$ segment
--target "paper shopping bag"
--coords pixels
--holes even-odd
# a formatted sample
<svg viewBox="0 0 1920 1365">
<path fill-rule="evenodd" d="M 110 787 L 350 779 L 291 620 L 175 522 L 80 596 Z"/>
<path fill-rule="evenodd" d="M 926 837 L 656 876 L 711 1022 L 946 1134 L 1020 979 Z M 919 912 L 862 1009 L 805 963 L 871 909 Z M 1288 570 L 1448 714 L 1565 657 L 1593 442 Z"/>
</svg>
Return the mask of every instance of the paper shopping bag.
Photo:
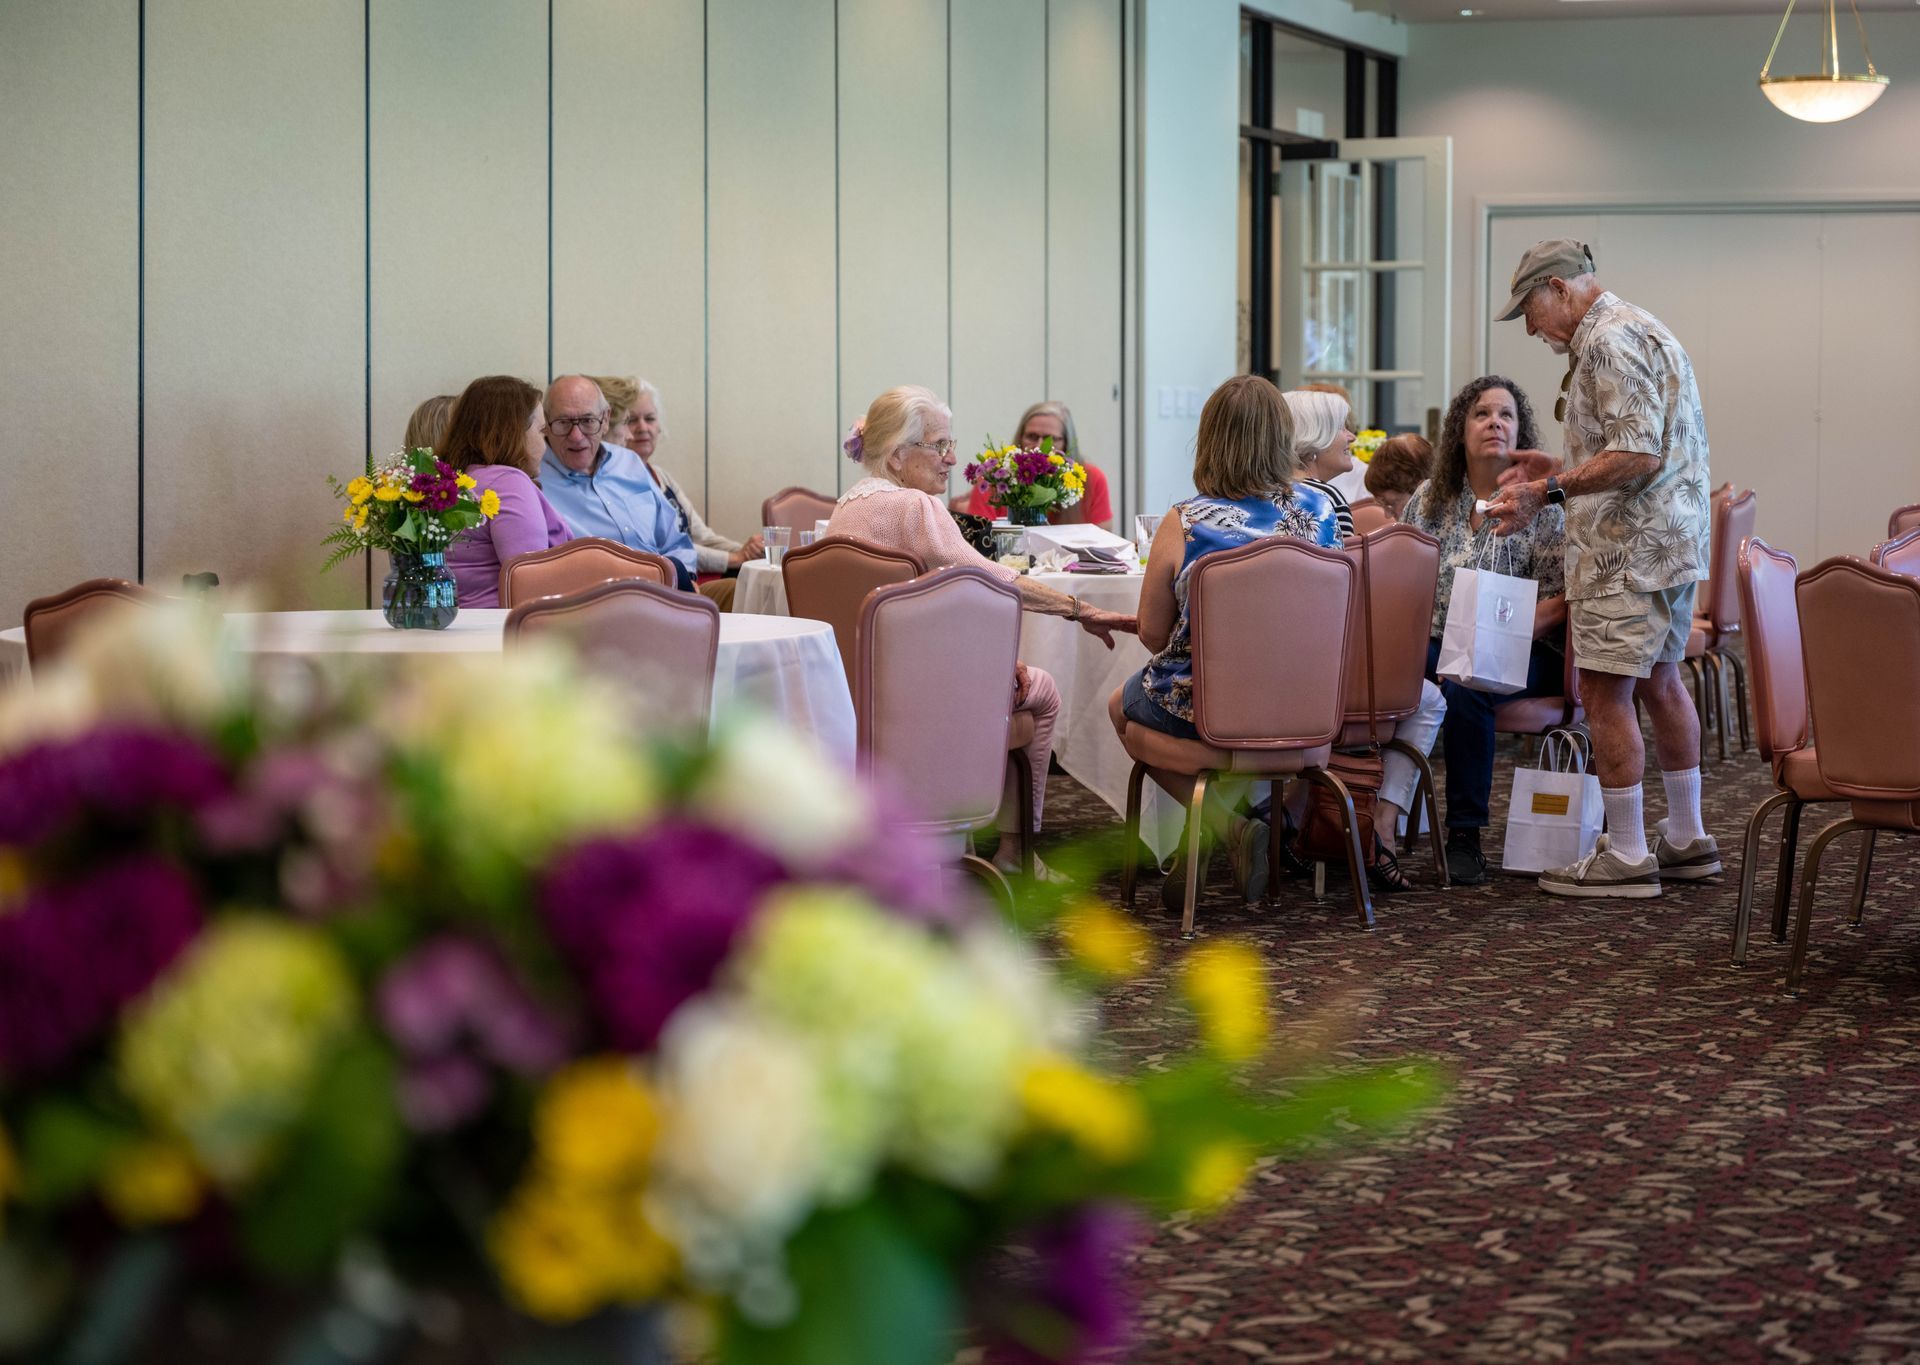
<svg viewBox="0 0 1920 1365">
<path fill-rule="evenodd" d="M 1558 743 L 1555 734 L 1541 748 L 1540 767 L 1516 767 L 1501 864 L 1506 871 L 1536 873 L 1572 865 L 1593 849 L 1603 821 L 1603 804 L 1598 776 L 1587 771 L 1582 753 L 1576 746 Z"/>
<path fill-rule="evenodd" d="M 1533 579 L 1513 577 L 1481 568 L 1456 569 L 1453 590 L 1436 665 L 1436 675 L 1474 689 L 1499 694 L 1517 692 L 1527 685 L 1538 584 Z"/>
</svg>

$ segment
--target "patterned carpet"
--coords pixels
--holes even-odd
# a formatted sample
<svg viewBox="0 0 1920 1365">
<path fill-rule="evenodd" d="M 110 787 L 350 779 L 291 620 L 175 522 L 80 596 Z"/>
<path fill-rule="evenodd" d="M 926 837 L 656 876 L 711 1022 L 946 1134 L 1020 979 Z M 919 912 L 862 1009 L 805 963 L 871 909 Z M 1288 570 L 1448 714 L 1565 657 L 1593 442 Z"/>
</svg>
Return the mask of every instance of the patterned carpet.
<svg viewBox="0 0 1920 1365">
<path fill-rule="evenodd" d="M 1727 854 L 1727 876 L 1638 903 L 1549 900 L 1526 878 L 1379 899 L 1375 933 L 1358 930 L 1341 881 L 1315 902 L 1306 883 L 1289 885 L 1275 910 L 1241 906 L 1219 858 L 1197 920 L 1200 934 L 1242 934 L 1266 950 L 1284 1026 L 1327 1033 L 1336 1060 L 1437 1059 L 1456 1077 L 1447 1106 L 1392 1141 L 1346 1148 L 1334 1159 L 1263 1166 L 1240 1202 L 1210 1220 L 1170 1222 L 1133 1259 L 1143 1314 L 1133 1359 L 1147 1361 L 1287 1360 L 1887 1360 L 1920 1358 L 1920 915 L 1920 843 L 1881 836 L 1863 927 L 1845 926 L 1858 835 L 1835 842 L 1816 906 L 1809 983 L 1797 1001 L 1779 994 L 1788 952 L 1764 927 L 1777 839 L 1762 844 L 1762 905 L 1745 970 L 1728 965 L 1741 831 L 1769 782 L 1755 754 L 1704 765 L 1706 820 Z M 1185 1039 L 1168 1006 L 1166 966 L 1112 998 L 1105 1016 L 1112 1047 L 1142 1066 Z M 1068 777 L 1054 776 L 1046 814 L 1055 836 L 1111 828 L 1115 817 Z M 1177 956 L 1180 937 L 1150 875 L 1140 889 L 1138 918 Z M 1503 749 L 1488 854 L 1496 867 L 1512 753 Z M 1802 848 L 1831 817 L 1816 808 L 1803 822 Z M 1430 862 L 1405 859 L 1414 879 L 1431 886 Z M 1656 776 L 1648 800 L 1650 821 L 1664 812 Z"/>
</svg>

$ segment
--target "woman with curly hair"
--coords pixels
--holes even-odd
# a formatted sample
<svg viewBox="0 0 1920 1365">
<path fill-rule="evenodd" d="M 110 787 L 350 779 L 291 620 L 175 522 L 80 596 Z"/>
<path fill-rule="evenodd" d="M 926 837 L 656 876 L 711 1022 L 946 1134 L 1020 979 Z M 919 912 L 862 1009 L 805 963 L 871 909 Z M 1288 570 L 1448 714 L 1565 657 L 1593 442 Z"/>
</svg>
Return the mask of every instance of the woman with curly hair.
<svg viewBox="0 0 1920 1365">
<path fill-rule="evenodd" d="M 1450 402 L 1434 456 L 1433 471 L 1409 499 L 1402 518 L 1440 542 L 1441 558 L 1429 650 L 1429 677 L 1433 675 L 1457 569 L 1483 564 L 1502 573 L 1535 579 L 1539 586 L 1528 685 L 1514 696 L 1558 695 L 1564 670 L 1564 518 L 1559 507 L 1547 507 L 1527 529 L 1492 544 L 1497 525 L 1478 508 L 1498 494 L 1500 474 L 1511 464 L 1514 450 L 1537 448 L 1538 435 L 1531 405 L 1518 386 L 1503 376 L 1486 375 L 1469 382 Z M 1447 864 L 1451 879 L 1473 885 L 1487 876 L 1479 832 L 1487 825 L 1495 746 L 1494 709 L 1508 698 L 1437 679 L 1447 704 L 1443 733 L 1446 775 Z"/>
</svg>

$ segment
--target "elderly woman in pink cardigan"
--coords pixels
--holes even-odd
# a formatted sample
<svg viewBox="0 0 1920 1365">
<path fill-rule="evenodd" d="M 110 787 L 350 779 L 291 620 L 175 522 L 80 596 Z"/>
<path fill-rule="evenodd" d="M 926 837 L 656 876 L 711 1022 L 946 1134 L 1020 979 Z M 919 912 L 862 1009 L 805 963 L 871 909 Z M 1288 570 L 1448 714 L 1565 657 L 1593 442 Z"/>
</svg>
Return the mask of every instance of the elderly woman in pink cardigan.
<svg viewBox="0 0 1920 1365">
<path fill-rule="evenodd" d="M 1023 609 L 1076 621 L 1111 648 L 1114 631 L 1136 632 L 1136 618 L 1084 605 L 1079 599 L 1036 582 L 984 557 L 968 544 L 944 503 L 949 472 L 956 462 L 949 409 L 929 389 L 903 385 L 877 397 L 846 442 L 847 455 L 862 465 L 866 475 L 843 494 L 830 521 L 829 532 L 912 553 L 931 569 L 955 566 L 977 567 L 1013 585 L 1021 595 Z M 1053 679 L 1043 670 L 1016 665 L 1016 709 L 1032 713 L 1036 732 L 1026 751 L 1033 779 L 1032 808 L 1037 829 L 1041 819 L 1052 737 L 1061 697 Z M 1018 865 L 1018 840 L 1004 837 L 1013 821 L 1012 802 L 1005 802 L 998 822 L 1003 836 L 994 862 L 1005 869 Z"/>
</svg>

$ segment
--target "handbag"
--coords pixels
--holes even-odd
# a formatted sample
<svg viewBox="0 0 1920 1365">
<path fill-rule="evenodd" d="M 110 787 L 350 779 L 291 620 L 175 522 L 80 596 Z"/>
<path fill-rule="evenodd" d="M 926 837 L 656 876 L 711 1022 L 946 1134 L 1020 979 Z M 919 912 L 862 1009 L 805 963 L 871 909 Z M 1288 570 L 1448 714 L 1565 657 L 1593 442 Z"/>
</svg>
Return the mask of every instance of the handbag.
<svg viewBox="0 0 1920 1365">
<path fill-rule="evenodd" d="M 1434 675 L 1473 689 L 1498 694 L 1514 693 L 1527 686 L 1538 588 L 1535 580 L 1506 575 L 1478 565 L 1457 568 Z M 1490 558 L 1483 549 L 1482 560 Z"/>
<path fill-rule="evenodd" d="M 1326 768 L 1347 787 L 1353 807 L 1354 825 L 1365 860 L 1373 857 L 1376 802 L 1384 777 L 1375 717 L 1374 658 L 1369 553 L 1365 536 L 1360 537 L 1369 740 L 1366 749 L 1355 751 L 1333 751 Z M 1299 856 L 1318 862 L 1345 862 L 1348 849 L 1344 810 L 1334 789 L 1315 782 L 1309 786 L 1309 801 L 1295 847 Z"/>
<path fill-rule="evenodd" d="M 1583 735 L 1556 729 L 1543 738 L 1537 767 L 1515 769 L 1501 864 L 1506 871 L 1536 873 L 1572 865 L 1593 849 L 1603 821 L 1604 810 L 1599 779 L 1587 766 Z"/>
</svg>

